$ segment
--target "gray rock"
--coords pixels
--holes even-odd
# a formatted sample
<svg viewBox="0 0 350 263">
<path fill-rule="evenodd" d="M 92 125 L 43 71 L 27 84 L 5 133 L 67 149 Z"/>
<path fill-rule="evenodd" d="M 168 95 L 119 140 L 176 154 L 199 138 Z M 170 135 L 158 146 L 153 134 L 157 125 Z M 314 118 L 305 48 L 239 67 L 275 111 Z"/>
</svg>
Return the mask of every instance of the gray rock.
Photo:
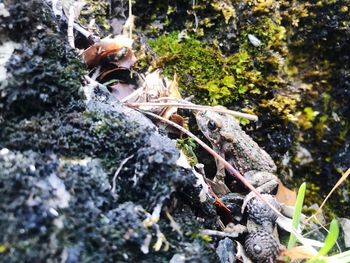
<svg viewBox="0 0 350 263">
<path fill-rule="evenodd" d="M 228 238 L 226 238 L 222 240 L 221 239 L 216 250 L 216 254 L 217 254 L 220 260 L 220 263 L 235 263 L 236 261 L 236 253 L 237 253 L 234 242 L 230 239 Z"/>
</svg>

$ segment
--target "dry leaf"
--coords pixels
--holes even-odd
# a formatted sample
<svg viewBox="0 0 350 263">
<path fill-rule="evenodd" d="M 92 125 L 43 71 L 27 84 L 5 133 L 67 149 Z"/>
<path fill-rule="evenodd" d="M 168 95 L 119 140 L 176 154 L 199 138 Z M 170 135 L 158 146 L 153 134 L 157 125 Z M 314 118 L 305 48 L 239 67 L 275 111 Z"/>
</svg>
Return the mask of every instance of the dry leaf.
<svg viewBox="0 0 350 263">
<path fill-rule="evenodd" d="M 295 205 L 297 195 L 295 191 L 289 189 L 282 184 L 282 182 L 279 182 L 278 190 L 276 196 L 277 201 L 286 205 L 293 206 Z"/>
<path fill-rule="evenodd" d="M 309 259 L 316 255 L 314 253 L 306 248 L 305 246 L 299 246 L 289 249 L 283 250 L 280 256 L 286 256 L 290 258 L 292 260 L 290 261 L 296 260 Z"/>
<path fill-rule="evenodd" d="M 123 26 L 125 22 L 125 19 L 121 18 L 113 18 L 110 23 L 111 26 L 113 30 L 113 34 L 115 35 L 122 34 Z"/>
<path fill-rule="evenodd" d="M 182 99 L 182 97 L 178 89 L 178 76 L 175 72 L 173 79 L 173 80 L 170 85 L 169 90 L 169 97 L 173 98 Z"/>
<path fill-rule="evenodd" d="M 132 16 L 129 16 L 127 20 L 126 19 L 125 23 L 123 27 L 123 31 L 122 34 L 125 35 L 129 35 L 131 38 L 131 33 L 133 28 L 135 27 L 134 24 L 135 16 L 131 15 Z"/>
<path fill-rule="evenodd" d="M 137 59 L 135 57 L 131 48 L 132 46 L 133 40 L 122 35 L 119 35 L 113 38 L 105 38 L 86 49 L 82 54 L 83 58 L 89 67 L 94 67 L 100 65 L 105 59 L 108 62 L 114 62 L 118 67 L 122 67 L 129 68 L 135 63 Z"/>
<path fill-rule="evenodd" d="M 166 129 L 168 133 L 173 134 L 179 137 L 183 136 L 183 133 L 174 127 L 163 122 L 157 122 L 158 127 L 164 129 L 165 131 Z M 185 121 L 183 117 L 175 113 L 170 116 L 169 120 L 181 126 L 182 128 L 184 125 Z"/>
<path fill-rule="evenodd" d="M 169 86 L 170 82 L 167 78 L 164 78 L 160 76 L 160 72 L 161 71 L 157 70 L 147 75 L 145 79 L 144 86 L 146 98 L 146 101 L 152 101 L 158 99 L 158 98 L 167 96 L 167 87 Z"/>
<path fill-rule="evenodd" d="M 181 100 L 182 98 L 178 90 L 178 77 L 176 73 L 175 72 L 173 80 L 167 88 L 167 97 L 168 97 Z M 165 109 L 161 116 L 166 119 L 170 119 L 171 116 L 177 112 L 178 108 L 174 106 L 172 106 L 165 108 Z"/>
<path fill-rule="evenodd" d="M 170 116 L 169 120 L 183 127 L 185 122 L 184 118 L 182 116 L 175 113 L 174 114 Z"/>
<path fill-rule="evenodd" d="M 154 101 L 162 97 L 164 97 L 168 96 L 168 92 L 167 92 L 169 85 L 170 87 L 170 82 L 166 77 L 162 77 L 160 76 L 160 72 L 161 71 L 157 70 L 146 76 L 142 85 L 142 94 L 140 94 L 136 100 L 136 101 L 141 102 L 145 102 Z M 157 113 L 157 114 L 161 113 L 163 109 L 158 107 L 152 106 L 141 106 L 140 109 Z"/>
<path fill-rule="evenodd" d="M 206 180 L 207 182 L 211 187 L 214 193 L 219 197 L 220 197 L 227 194 L 231 192 L 228 187 L 227 187 L 225 183 L 221 182 L 214 182 L 213 180 L 207 179 Z"/>
<path fill-rule="evenodd" d="M 116 66 L 125 68 L 129 69 L 132 68 L 135 63 L 136 63 L 137 59 L 134 54 L 132 50 L 129 47 L 124 55 L 119 59 L 115 61 L 112 61 L 111 63 L 116 65 Z M 118 51 L 117 52 L 118 54 Z"/>
<path fill-rule="evenodd" d="M 128 82 L 132 81 L 130 76 L 131 76 L 130 70 L 129 69 L 121 68 L 117 67 L 112 64 L 107 64 L 109 65 L 104 65 L 100 71 L 96 73 L 97 77 L 98 80 L 102 83 L 109 81 L 113 79 L 123 80 L 124 82 Z"/>
</svg>

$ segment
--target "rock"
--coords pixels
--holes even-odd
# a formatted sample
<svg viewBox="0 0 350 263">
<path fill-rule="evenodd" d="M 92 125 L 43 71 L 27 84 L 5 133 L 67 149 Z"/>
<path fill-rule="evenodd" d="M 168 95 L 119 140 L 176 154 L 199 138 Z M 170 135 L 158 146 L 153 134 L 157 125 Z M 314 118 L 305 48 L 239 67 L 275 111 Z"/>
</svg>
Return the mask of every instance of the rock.
<svg viewBox="0 0 350 263">
<path fill-rule="evenodd" d="M 250 42 L 254 47 L 257 47 L 261 46 L 262 43 L 260 39 L 259 39 L 253 35 L 252 34 L 248 34 L 248 38 Z"/>
<path fill-rule="evenodd" d="M 344 235 L 344 237 L 345 247 L 348 248 L 350 247 L 350 219 L 346 218 L 341 218 L 339 219 Z"/>
<path fill-rule="evenodd" d="M 237 251 L 236 251 L 234 243 L 231 239 L 227 238 L 224 239 L 219 241 L 218 248 L 217 246 L 216 252 L 219 258 L 221 263 L 235 263 L 236 261 L 236 255 Z"/>
<path fill-rule="evenodd" d="M 54 17 L 45 1 L 31 1 L 21 2 L 8 0 L 5 5 L 12 18 L 0 17 L 0 26 L 5 38 L 22 44 L 13 51 L 6 65 L 7 79 L 0 86 L 0 109 L 2 117 L 0 121 L 0 197 L 1 201 L 0 227 L 4 230 L 0 238 L 0 244 L 4 244 L 4 251 L 1 255 L 3 261 L 10 262 L 36 261 L 43 262 L 80 262 L 84 261 L 105 262 L 155 261 L 168 262 L 175 254 L 184 255 L 189 259 L 204 262 L 212 262 L 216 260 L 215 250 L 212 244 L 204 241 L 197 233 L 202 227 L 215 228 L 217 217 L 213 199 L 201 204 L 199 194 L 203 188 L 191 170 L 177 167 L 176 163 L 179 154 L 174 141 L 159 133 L 155 125 L 141 113 L 117 103 L 108 91 L 96 86 L 81 86 L 85 66 L 77 55 L 67 46 L 65 31 L 61 31 L 61 22 Z M 173 230 L 170 222 L 163 212 L 166 208 L 185 235 L 181 236 Z M 156 221 L 149 220 L 156 206 L 161 209 Z M 156 251 L 153 245 L 162 242 Z M 120 174 L 114 175 L 120 165 Z M 145 220 L 151 221 L 149 225 L 144 224 Z M 125 165 L 120 164 L 129 157 Z"/>
</svg>

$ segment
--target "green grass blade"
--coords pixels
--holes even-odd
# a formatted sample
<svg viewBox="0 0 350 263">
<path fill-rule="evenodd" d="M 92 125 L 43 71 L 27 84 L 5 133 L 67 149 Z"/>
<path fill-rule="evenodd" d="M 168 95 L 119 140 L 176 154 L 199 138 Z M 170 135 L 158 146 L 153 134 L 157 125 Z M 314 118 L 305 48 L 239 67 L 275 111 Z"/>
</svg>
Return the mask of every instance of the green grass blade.
<svg viewBox="0 0 350 263">
<path fill-rule="evenodd" d="M 328 258 L 329 263 L 349 263 L 350 261 L 350 250 L 343 252 L 332 256 Z"/>
<path fill-rule="evenodd" d="M 348 263 L 350 259 L 350 255 L 349 251 L 330 257 L 325 257 L 328 252 L 332 249 L 336 242 L 339 234 L 339 225 L 336 219 L 332 219 L 330 226 L 329 231 L 324 242 L 324 246 L 320 249 L 317 255 L 313 258 L 307 261 L 307 263 L 317 263 L 324 262 L 331 263 L 335 262 L 340 263 Z"/>
<path fill-rule="evenodd" d="M 336 219 L 333 219 L 331 222 L 328 234 L 325 240 L 324 245 L 321 249 L 320 248 L 319 254 L 325 256 L 333 247 L 337 240 L 339 233 L 339 227 L 338 223 Z"/>
<path fill-rule="evenodd" d="M 306 183 L 303 183 L 300 187 L 298 191 L 297 199 L 296 201 L 295 208 L 293 216 L 293 221 L 292 223 L 294 228 L 297 229 L 299 225 L 301 212 L 304 200 L 306 188 Z M 289 249 L 295 246 L 296 240 L 296 239 L 295 235 L 292 233 L 291 232 L 288 244 L 288 247 Z"/>
</svg>

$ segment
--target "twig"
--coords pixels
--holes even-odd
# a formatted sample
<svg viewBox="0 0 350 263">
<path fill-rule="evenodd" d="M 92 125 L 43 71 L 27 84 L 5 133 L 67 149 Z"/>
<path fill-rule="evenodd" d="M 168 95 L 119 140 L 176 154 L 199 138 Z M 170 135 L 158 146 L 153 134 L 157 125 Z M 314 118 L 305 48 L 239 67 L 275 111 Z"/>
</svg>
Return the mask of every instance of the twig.
<svg viewBox="0 0 350 263">
<path fill-rule="evenodd" d="M 79 25 L 80 24 L 74 23 L 73 25 L 74 29 L 75 29 L 81 33 L 85 38 L 88 38 L 93 34 Z"/>
<path fill-rule="evenodd" d="M 207 229 L 203 229 L 205 230 L 201 230 L 200 233 L 204 235 L 216 236 L 223 237 L 227 237 L 236 238 L 238 237 L 238 233 L 228 233 L 220 231 Z"/>
<path fill-rule="evenodd" d="M 132 25 L 133 27 L 132 18 L 132 0 L 129 0 L 129 19 L 130 23 L 129 28 L 129 38 L 132 39 Z"/>
<path fill-rule="evenodd" d="M 67 31 L 68 41 L 69 45 L 73 48 L 75 48 L 74 38 L 74 34 L 73 30 L 75 14 L 74 9 L 75 8 L 74 4 L 69 7 L 68 23 L 68 27 Z"/>
<path fill-rule="evenodd" d="M 329 198 L 333 193 L 339 186 L 340 185 L 347 179 L 350 174 L 350 168 L 348 168 L 348 169 L 342 176 L 335 185 L 324 200 L 323 201 L 316 213 L 316 214 L 320 212 L 323 207 L 326 203 Z"/>
<path fill-rule="evenodd" d="M 196 0 L 193 0 L 192 3 L 192 8 L 193 10 L 192 14 L 194 15 L 195 21 L 195 26 L 194 30 L 195 32 L 197 31 L 199 22 L 198 19 L 195 9 L 194 9 L 196 4 Z"/>
<path fill-rule="evenodd" d="M 116 181 L 117 177 L 121 170 L 128 160 L 129 160 L 135 156 L 133 155 L 132 155 L 128 157 L 123 160 L 116 171 L 112 180 L 112 187 L 111 191 L 112 195 L 114 195 L 116 188 Z"/>
<path fill-rule="evenodd" d="M 132 107 L 152 106 L 165 107 L 169 106 L 171 107 L 175 107 L 187 109 L 204 110 L 209 110 L 217 112 L 231 115 L 237 117 L 244 118 L 249 120 L 256 121 L 258 120 L 258 116 L 254 115 L 225 109 L 208 106 L 199 105 L 186 103 L 171 103 L 151 102 L 145 102 L 143 103 L 125 103 L 125 105 Z"/>
<path fill-rule="evenodd" d="M 328 200 L 332 194 L 340 185 L 341 184 L 347 179 L 350 174 L 350 168 L 347 169 L 347 170 L 341 177 L 337 182 L 329 193 L 324 200 L 314 215 L 313 215 L 308 219 L 306 220 L 307 222 L 311 220 L 312 218 L 316 217 L 316 215 L 320 213 L 323 207 Z"/>
</svg>

